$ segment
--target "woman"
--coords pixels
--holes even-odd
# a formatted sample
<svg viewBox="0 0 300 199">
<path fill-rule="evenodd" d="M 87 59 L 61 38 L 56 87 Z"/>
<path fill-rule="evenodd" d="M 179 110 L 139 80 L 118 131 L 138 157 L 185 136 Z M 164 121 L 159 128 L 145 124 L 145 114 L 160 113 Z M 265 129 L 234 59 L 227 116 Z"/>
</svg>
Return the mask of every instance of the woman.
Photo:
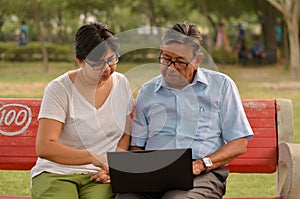
<svg viewBox="0 0 300 199">
<path fill-rule="evenodd" d="M 32 185 L 32 198 L 90 198 L 115 198 L 111 191 L 110 180 L 105 155 L 107 151 L 124 150 L 128 149 L 130 137 L 129 133 L 130 115 L 134 104 L 128 80 L 122 74 L 115 72 L 118 59 L 118 46 L 113 33 L 107 26 L 100 23 L 93 23 L 79 28 L 75 37 L 75 45 L 76 59 L 81 68 L 65 73 L 48 84 L 45 90 L 39 115 L 39 124 L 36 143 L 36 149 L 38 157 L 37 164 L 31 169 Z"/>
</svg>

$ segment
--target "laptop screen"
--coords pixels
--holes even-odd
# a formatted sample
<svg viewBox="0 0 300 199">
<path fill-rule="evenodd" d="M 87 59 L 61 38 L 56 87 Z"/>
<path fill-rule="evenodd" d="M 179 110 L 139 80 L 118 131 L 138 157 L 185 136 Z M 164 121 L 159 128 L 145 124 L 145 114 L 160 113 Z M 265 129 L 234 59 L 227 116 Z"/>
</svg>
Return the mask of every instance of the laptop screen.
<svg viewBox="0 0 300 199">
<path fill-rule="evenodd" d="M 194 188 L 193 187 L 192 158 L 192 152 L 190 148 L 188 149 L 178 149 L 156 150 L 117 152 L 108 152 L 107 154 L 111 180 L 112 190 L 114 193 L 129 192 L 153 192 L 166 191 L 176 189 L 186 190 Z"/>
</svg>

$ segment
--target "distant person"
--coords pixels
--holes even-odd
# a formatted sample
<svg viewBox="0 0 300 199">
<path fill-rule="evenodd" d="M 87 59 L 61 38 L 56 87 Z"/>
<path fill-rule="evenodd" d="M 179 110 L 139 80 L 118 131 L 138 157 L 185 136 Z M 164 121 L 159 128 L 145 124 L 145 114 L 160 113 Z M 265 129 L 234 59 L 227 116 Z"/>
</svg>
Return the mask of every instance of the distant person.
<svg viewBox="0 0 300 199">
<path fill-rule="evenodd" d="M 280 49 L 282 45 L 282 30 L 278 22 L 276 22 L 275 29 L 276 41 L 277 45 L 276 54 L 277 61 L 279 61 L 280 63 L 281 59 L 281 53 Z"/>
<path fill-rule="evenodd" d="M 239 60 L 241 60 L 243 65 L 246 65 L 248 61 L 248 53 L 246 44 L 245 35 L 245 30 L 243 29 L 241 24 L 239 23 L 237 27 L 238 28 L 238 32 L 237 37 L 236 44 L 235 48 L 238 55 Z"/>
<path fill-rule="evenodd" d="M 266 57 L 265 53 L 264 52 L 264 48 L 262 44 L 260 42 L 259 38 L 255 37 L 253 40 L 253 43 L 251 47 L 251 54 L 253 58 L 259 61 L 260 64 L 261 62 L 261 60 Z"/>
<path fill-rule="evenodd" d="M 75 36 L 75 47 L 76 61 L 80 67 L 63 74 L 48 84 L 45 90 L 38 118 L 39 123 L 36 141 L 36 150 L 38 157 L 36 164 L 31 170 L 32 186 L 32 199 L 54 199 L 58 198 L 71 199 L 113 199 L 114 195 L 111 190 L 110 179 L 105 156 L 108 151 L 128 150 L 130 138 L 129 132 L 131 119 L 130 115 L 134 105 L 129 83 L 125 76 L 115 71 L 119 60 L 118 49 L 118 44 L 113 32 L 105 25 L 101 23 L 92 23 L 80 27 Z"/>
<path fill-rule="evenodd" d="M 26 24 L 25 20 L 22 20 L 21 23 L 20 31 L 18 39 L 18 46 L 23 46 L 27 45 L 29 41 L 28 28 L 26 25 Z"/>
<path fill-rule="evenodd" d="M 247 65 L 248 59 L 249 59 L 248 55 L 248 51 L 246 45 L 246 43 L 244 39 L 241 39 L 237 40 L 237 41 L 235 49 L 236 47 L 236 51 L 238 55 L 239 60 L 241 61 L 244 66 Z"/>
<path fill-rule="evenodd" d="M 245 30 L 243 29 L 241 24 L 239 23 L 237 27 L 238 27 L 238 35 L 237 40 L 245 40 Z"/>
<path fill-rule="evenodd" d="M 279 24 L 277 22 L 275 26 L 275 31 L 276 37 L 277 47 L 280 47 L 282 44 L 282 30 Z"/>
<path fill-rule="evenodd" d="M 224 34 L 225 30 L 224 29 L 224 25 L 221 23 L 220 22 L 217 28 L 216 43 L 216 48 L 221 48 L 224 44 Z"/>
<path fill-rule="evenodd" d="M 230 49 L 229 40 L 223 23 L 219 23 L 218 27 L 217 28 L 216 44 L 216 48 L 218 49 L 223 48 L 228 51 L 230 51 Z"/>
</svg>

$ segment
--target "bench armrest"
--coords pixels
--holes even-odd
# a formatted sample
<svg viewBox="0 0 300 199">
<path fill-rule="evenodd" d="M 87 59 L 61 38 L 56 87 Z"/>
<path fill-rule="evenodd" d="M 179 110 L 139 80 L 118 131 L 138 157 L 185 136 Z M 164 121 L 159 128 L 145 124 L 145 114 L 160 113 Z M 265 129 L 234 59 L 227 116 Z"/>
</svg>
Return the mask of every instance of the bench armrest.
<svg viewBox="0 0 300 199">
<path fill-rule="evenodd" d="M 293 116 L 293 110 L 292 101 L 288 99 L 276 99 L 277 122 L 278 142 L 278 144 L 283 143 L 294 143 L 294 135 Z"/>
<path fill-rule="evenodd" d="M 285 198 L 294 199 L 298 199 L 300 194 L 300 152 L 299 154 L 300 148 L 300 144 L 286 143 L 281 143 L 279 146 L 279 154 L 277 180 L 276 191 L 278 196 L 284 196 Z"/>
</svg>

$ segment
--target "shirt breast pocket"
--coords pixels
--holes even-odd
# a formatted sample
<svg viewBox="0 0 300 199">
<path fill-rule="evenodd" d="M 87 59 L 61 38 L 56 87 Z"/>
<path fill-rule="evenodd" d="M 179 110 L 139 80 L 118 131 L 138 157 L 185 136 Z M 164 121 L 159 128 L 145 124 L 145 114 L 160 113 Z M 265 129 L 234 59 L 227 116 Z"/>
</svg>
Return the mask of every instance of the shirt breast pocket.
<svg viewBox="0 0 300 199">
<path fill-rule="evenodd" d="M 198 124 L 198 126 L 196 134 L 196 140 L 205 140 L 210 138 L 213 137 L 219 136 L 220 132 L 219 127 L 219 113 L 217 112 L 202 112 L 199 117 Z"/>
<path fill-rule="evenodd" d="M 151 137 L 160 133 L 165 126 L 167 119 L 167 114 L 165 109 L 166 108 L 161 105 L 157 104 L 152 106 L 151 107 L 148 112 L 147 118 L 148 122 L 149 137 Z"/>
</svg>

